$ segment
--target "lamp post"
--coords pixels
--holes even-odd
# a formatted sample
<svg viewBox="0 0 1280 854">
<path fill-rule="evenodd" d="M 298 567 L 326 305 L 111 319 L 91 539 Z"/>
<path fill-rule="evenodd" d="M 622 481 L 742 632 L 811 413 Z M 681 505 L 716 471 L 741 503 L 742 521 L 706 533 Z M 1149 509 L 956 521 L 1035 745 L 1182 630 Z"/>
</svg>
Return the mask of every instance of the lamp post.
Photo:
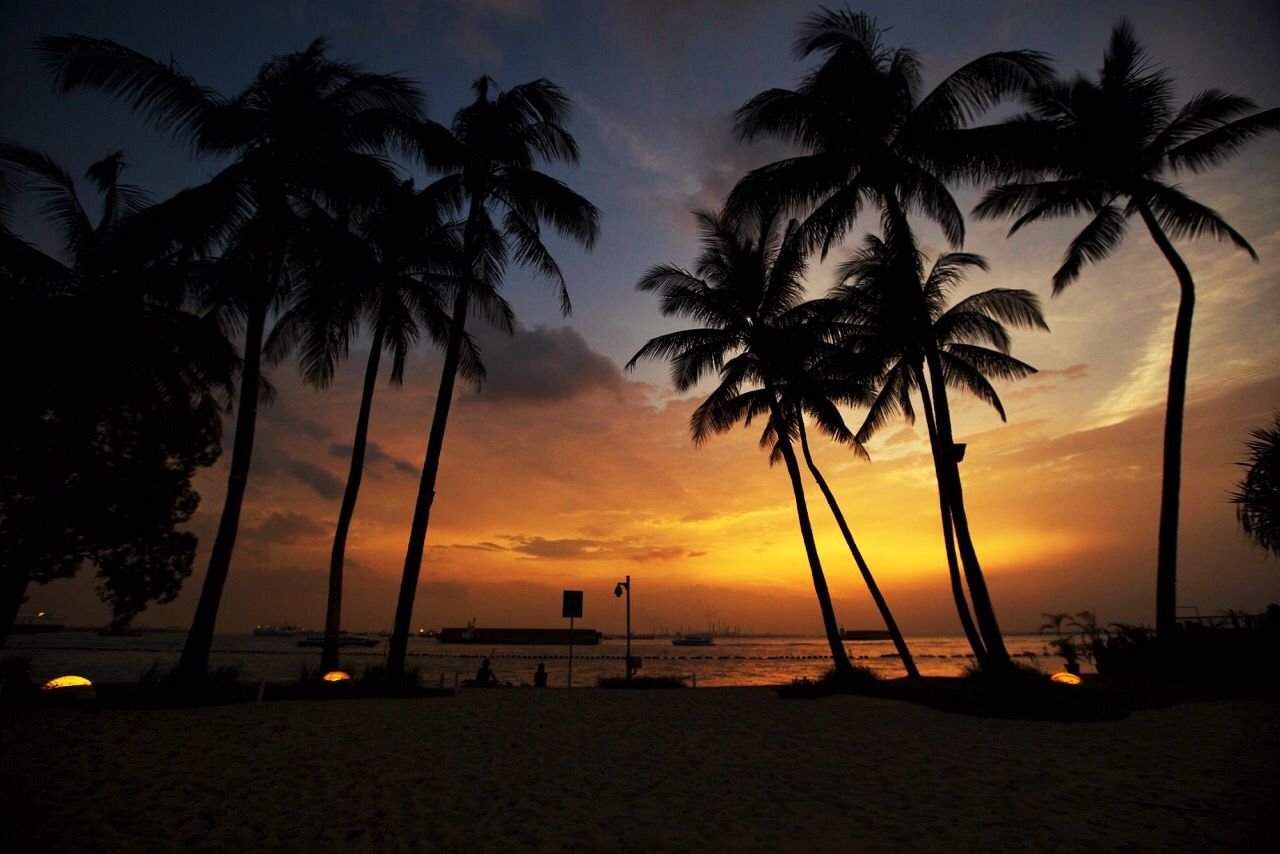
<svg viewBox="0 0 1280 854">
<path fill-rule="evenodd" d="M 627 681 L 631 681 L 632 675 L 631 638 L 630 578 L 628 574 L 625 581 L 619 582 L 615 587 L 614 593 L 616 597 L 622 597 L 625 588 L 626 598 L 626 661 L 625 672 Z"/>
</svg>

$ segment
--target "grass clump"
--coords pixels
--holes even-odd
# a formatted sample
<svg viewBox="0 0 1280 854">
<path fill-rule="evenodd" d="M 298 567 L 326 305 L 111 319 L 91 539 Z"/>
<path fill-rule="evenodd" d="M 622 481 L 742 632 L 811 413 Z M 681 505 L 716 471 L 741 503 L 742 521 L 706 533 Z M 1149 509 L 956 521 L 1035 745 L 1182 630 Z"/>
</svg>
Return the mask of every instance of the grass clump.
<svg viewBox="0 0 1280 854">
<path fill-rule="evenodd" d="M 853 694 L 864 695 L 874 693 L 878 690 L 879 680 L 875 673 L 867 666 L 855 665 L 848 674 L 841 674 L 834 668 L 829 669 L 816 679 L 805 677 L 794 679 L 790 685 L 782 686 L 779 690 L 779 696 L 785 699 L 815 699 L 836 694 Z"/>
</svg>

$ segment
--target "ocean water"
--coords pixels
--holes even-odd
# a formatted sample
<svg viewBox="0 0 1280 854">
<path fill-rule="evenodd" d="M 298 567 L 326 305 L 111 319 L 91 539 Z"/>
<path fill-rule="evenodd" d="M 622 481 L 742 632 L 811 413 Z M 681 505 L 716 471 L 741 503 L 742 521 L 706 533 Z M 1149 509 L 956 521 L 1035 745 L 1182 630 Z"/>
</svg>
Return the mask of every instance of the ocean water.
<svg viewBox="0 0 1280 854">
<path fill-rule="evenodd" d="M 816 678 L 830 667 L 829 648 L 822 637 L 720 638 L 710 647 L 678 647 L 666 639 L 632 640 L 632 655 L 642 660 L 637 675 L 682 677 L 702 687 L 784 684 L 801 677 Z M 149 632 L 139 637 L 102 637 L 95 633 L 67 631 L 43 635 L 11 636 L 0 656 L 23 655 L 29 659 L 35 680 L 43 681 L 66 674 L 82 675 L 96 682 L 129 682 L 155 663 L 163 670 L 176 665 L 186 633 L 180 632 Z M 567 686 L 569 674 L 568 646 L 532 645 L 445 645 L 430 638 L 410 638 L 409 665 L 420 667 L 425 684 L 453 686 L 455 679 L 472 678 L 486 656 L 501 683 L 531 684 L 538 662 L 545 663 L 551 687 Z M 216 635 L 214 640 L 210 666 L 235 665 L 246 680 L 286 681 L 298 678 L 302 669 L 319 667 L 320 649 L 296 646 L 298 638 L 257 637 L 250 635 Z M 972 661 L 964 637 L 907 637 L 907 642 L 922 675 L 959 676 Z M 623 639 L 605 639 L 598 645 L 574 647 L 573 686 L 594 686 L 601 676 L 623 676 L 626 644 Z M 852 660 L 889 679 L 905 673 L 890 641 L 848 641 L 844 644 Z M 1005 644 L 1017 660 L 1051 673 L 1063 669 L 1063 660 L 1047 651 L 1047 638 L 1039 635 L 1008 635 Z M 344 649 L 341 667 L 354 675 L 385 660 L 386 638 L 377 647 Z"/>
</svg>

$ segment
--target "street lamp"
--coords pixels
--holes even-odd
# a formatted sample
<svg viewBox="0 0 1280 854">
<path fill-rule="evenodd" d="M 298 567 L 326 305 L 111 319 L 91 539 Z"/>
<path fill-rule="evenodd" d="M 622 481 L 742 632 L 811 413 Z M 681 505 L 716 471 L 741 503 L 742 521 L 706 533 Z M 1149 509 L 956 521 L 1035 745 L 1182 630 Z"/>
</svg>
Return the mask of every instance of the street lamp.
<svg viewBox="0 0 1280 854">
<path fill-rule="evenodd" d="M 631 636 L 630 578 L 629 574 L 624 581 L 620 582 L 615 586 L 614 593 L 615 597 L 622 597 L 625 589 L 626 597 L 626 665 L 625 669 L 626 679 L 629 683 L 632 677 Z"/>
</svg>

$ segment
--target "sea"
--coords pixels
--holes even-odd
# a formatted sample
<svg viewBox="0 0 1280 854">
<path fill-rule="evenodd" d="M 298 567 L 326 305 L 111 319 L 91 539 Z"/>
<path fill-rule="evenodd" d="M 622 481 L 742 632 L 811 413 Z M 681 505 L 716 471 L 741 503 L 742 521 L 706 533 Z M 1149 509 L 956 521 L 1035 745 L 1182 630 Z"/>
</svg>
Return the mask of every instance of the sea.
<svg viewBox="0 0 1280 854">
<path fill-rule="evenodd" d="M 673 646 L 671 638 L 631 639 L 632 657 L 639 659 L 636 675 L 680 678 L 697 687 L 780 685 L 798 679 L 819 677 L 830 668 L 830 649 L 824 637 L 716 637 L 712 647 Z M 408 666 L 419 668 L 423 684 L 449 686 L 474 676 L 483 658 L 489 658 L 498 681 L 514 685 L 530 685 L 538 663 L 545 664 L 551 687 L 570 686 L 579 687 L 594 687 L 600 678 L 624 675 L 626 648 L 625 638 L 606 638 L 597 645 L 574 646 L 571 663 L 567 645 L 506 645 L 492 646 L 443 644 L 431 638 L 411 637 L 408 650 Z M 28 660 L 33 678 L 39 682 L 72 673 L 97 682 L 131 682 L 154 665 L 163 672 L 177 663 L 186 632 L 152 630 L 135 637 L 101 636 L 94 632 L 65 631 L 33 635 L 11 635 L 0 657 L 23 656 Z M 320 649 L 298 646 L 299 638 L 227 634 L 214 636 L 210 667 L 234 666 L 244 681 L 285 682 L 319 666 Z M 906 639 L 922 675 L 957 676 L 973 663 L 965 637 L 923 636 Z M 906 674 L 890 641 L 845 641 L 849 658 L 886 679 Z M 1051 674 L 1063 669 L 1064 661 L 1047 650 L 1047 637 L 1040 635 L 1007 635 L 1006 646 L 1016 660 Z M 358 678 L 365 668 L 382 665 L 386 655 L 386 637 L 375 647 L 343 649 L 340 668 Z"/>
</svg>

